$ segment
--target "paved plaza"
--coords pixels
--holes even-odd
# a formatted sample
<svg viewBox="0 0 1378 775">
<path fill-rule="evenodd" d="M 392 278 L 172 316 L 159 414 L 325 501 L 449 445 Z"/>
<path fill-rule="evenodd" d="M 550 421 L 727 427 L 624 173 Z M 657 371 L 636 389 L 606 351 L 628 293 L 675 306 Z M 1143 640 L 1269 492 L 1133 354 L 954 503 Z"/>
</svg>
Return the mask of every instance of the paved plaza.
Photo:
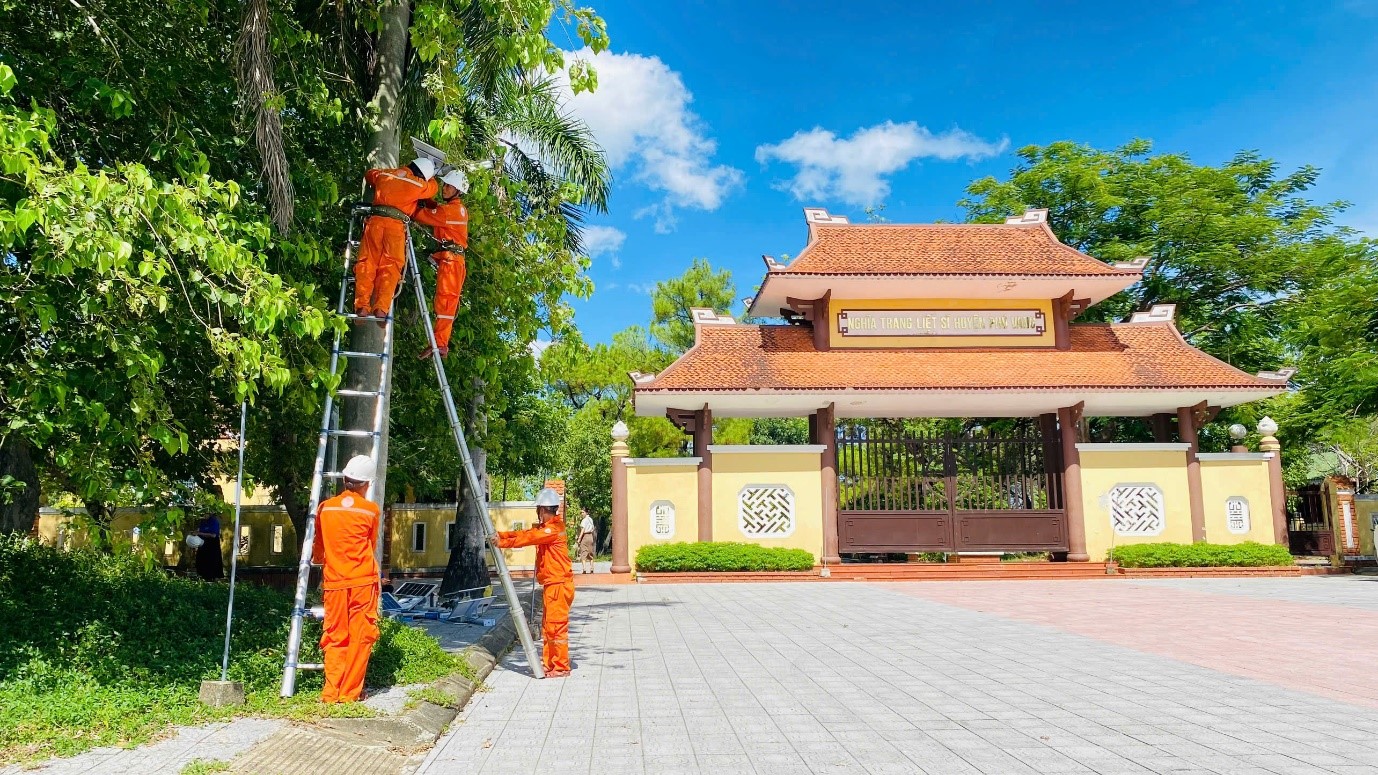
<svg viewBox="0 0 1378 775">
<path fill-rule="evenodd" d="M 566 680 L 532 681 L 518 648 L 493 675 L 422 765 L 422 773 L 755 773 L 777 775 L 816 773 L 1011 773 L 1218 773 L 1225 775 L 1378 774 L 1378 578 L 1334 577 L 1296 579 L 911 583 L 903 584 L 827 583 L 580 587 L 572 616 L 571 649 L 576 671 Z"/>
</svg>

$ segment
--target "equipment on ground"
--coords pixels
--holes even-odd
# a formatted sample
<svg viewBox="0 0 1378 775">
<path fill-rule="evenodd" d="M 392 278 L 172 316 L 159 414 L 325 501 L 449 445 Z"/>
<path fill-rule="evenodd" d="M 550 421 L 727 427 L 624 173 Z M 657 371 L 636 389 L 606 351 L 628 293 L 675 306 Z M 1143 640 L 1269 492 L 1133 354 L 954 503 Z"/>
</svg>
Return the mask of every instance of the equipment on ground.
<svg viewBox="0 0 1378 775">
<path fill-rule="evenodd" d="M 191 534 L 186 536 L 185 543 L 186 541 L 187 546 L 193 549 L 199 549 L 204 543 L 204 539 L 198 535 Z"/>
<path fill-rule="evenodd" d="M 338 375 L 344 362 L 356 368 L 365 363 L 379 365 L 375 389 L 340 390 L 326 397 L 312 482 L 308 513 L 314 517 L 322 498 L 325 479 L 345 479 L 350 471 L 327 471 L 327 461 L 337 459 L 340 438 L 368 438 L 372 444 L 369 460 L 378 461 L 390 397 L 395 315 L 391 313 L 382 319 L 384 332 L 381 352 L 355 352 L 344 347 L 341 333 L 335 336 L 330 359 L 330 372 Z M 421 319 L 433 354 L 432 359 L 445 410 L 468 485 L 467 490 L 481 516 L 485 536 L 497 533 L 486 503 L 486 492 L 474 466 L 436 341 L 410 231 L 407 236 L 403 284 L 410 277 L 415 289 Z M 322 664 L 299 663 L 304 618 L 314 613 L 306 607 L 316 520 L 309 518 L 304 533 L 280 696 L 291 697 L 295 692 L 298 669 L 324 669 Z M 490 547 L 494 564 L 506 597 L 514 624 L 535 678 L 545 678 L 541 660 L 501 550 Z M 352 262 L 361 237 L 363 220 L 375 213 L 369 205 L 356 205 L 351 210 L 337 314 L 352 321 L 359 316 L 348 313 L 349 290 L 353 281 Z M 342 428 L 334 397 L 346 396 L 375 401 L 371 428 Z M 444 164 L 444 155 L 432 147 L 414 139 L 419 155 L 434 164 Z M 369 493 L 372 499 L 382 504 L 384 493 Z M 383 525 L 380 521 L 378 545 L 383 546 Z M 429 157 L 422 153 L 422 146 L 430 152 Z M 399 591 L 406 591 L 409 580 Z"/>
</svg>

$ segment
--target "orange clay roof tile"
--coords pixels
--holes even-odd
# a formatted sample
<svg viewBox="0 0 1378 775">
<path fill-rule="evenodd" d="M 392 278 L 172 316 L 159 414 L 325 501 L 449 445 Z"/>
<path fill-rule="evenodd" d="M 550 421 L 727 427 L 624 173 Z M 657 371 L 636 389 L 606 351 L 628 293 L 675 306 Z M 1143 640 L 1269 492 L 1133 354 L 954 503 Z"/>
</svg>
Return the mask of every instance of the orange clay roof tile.
<svg viewBox="0 0 1378 775">
<path fill-rule="evenodd" d="M 813 240 L 788 267 L 778 274 L 867 275 L 969 275 L 1080 276 L 1121 275 L 1125 273 L 1059 242 L 1044 224 L 935 224 L 913 225 L 869 224 L 820 225 L 816 225 Z"/>
<path fill-rule="evenodd" d="M 796 326 L 710 325 L 698 327 L 698 343 L 652 382 L 639 384 L 635 391 L 858 390 L 945 390 L 1085 388 L 1092 389 L 1283 388 L 1278 382 L 1249 375 L 1190 346 L 1170 324 L 1075 324 L 1070 327 L 1070 351 L 1042 349 L 815 350 L 810 329 Z"/>
</svg>

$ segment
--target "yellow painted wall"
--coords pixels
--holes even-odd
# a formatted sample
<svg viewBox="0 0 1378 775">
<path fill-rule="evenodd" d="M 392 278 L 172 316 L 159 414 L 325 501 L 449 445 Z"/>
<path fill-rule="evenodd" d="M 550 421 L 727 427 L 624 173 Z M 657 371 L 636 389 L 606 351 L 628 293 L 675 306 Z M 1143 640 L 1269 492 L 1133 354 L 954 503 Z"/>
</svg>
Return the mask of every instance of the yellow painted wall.
<svg viewBox="0 0 1378 775">
<path fill-rule="evenodd" d="M 298 562 L 295 533 L 285 512 L 276 507 L 245 506 L 241 514 L 241 532 L 247 529 L 249 538 L 248 554 L 239 556 L 240 564 L 247 567 L 292 567 Z M 42 509 L 37 525 L 38 537 L 45 543 L 71 548 L 83 547 L 89 543 L 84 530 L 74 524 L 75 515 L 50 509 Z M 160 555 L 165 565 L 176 566 L 190 562 L 191 555 L 183 541 L 190 529 L 159 532 L 146 527 L 140 529 L 139 544 Z M 112 523 L 112 540 L 119 546 L 132 544 L 134 528 L 145 518 L 142 509 L 119 509 Z M 227 570 L 230 564 L 234 519 L 221 517 L 221 548 Z M 275 526 L 282 526 L 281 551 L 276 553 L 273 539 Z"/>
<path fill-rule="evenodd" d="M 1236 460 L 1201 460 L 1201 471 L 1206 540 L 1211 543 L 1230 544 L 1251 541 L 1267 544 L 1275 543 L 1268 461 L 1244 458 Z M 1231 533 L 1227 526 L 1227 499 L 1237 496 L 1246 499 L 1249 506 L 1250 530 L 1245 534 Z"/>
<path fill-rule="evenodd" d="M 720 447 L 713 455 L 713 536 L 715 541 L 751 542 L 761 545 L 804 549 L 814 554 L 816 560 L 821 556 L 823 536 L 822 507 L 821 452 L 761 452 L 738 453 L 723 451 Z M 738 519 L 738 501 L 741 490 L 748 485 L 785 485 L 792 490 L 795 500 L 795 529 L 793 535 L 783 538 L 748 537 L 741 532 Z"/>
<path fill-rule="evenodd" d="M 1134 450 L 1130 444 L 1122 451 L 1084 451 L 1080 453 L 1087 553 L 1093 562 L 1103 561 L 1112 545 L 1166 542 L 1189 543 L 1193 542 L 1185 451 Z M 1164 530 L 1157 536 L 1122 536 L 1114 534 L 1110 516 L 1109 491 L 1119 484 L 1156 484 L 1164 494 L 1165 518 Z"/>
<path fill-rule="evenodd" d="M 1053 347 L 1056 343 L 1051 299 L 1046 301 L 1022 299 L 982 300 L 958 299 L 885 300 L 856 300 L 832 299 L 829 303 L 829 343 L 833 348 L 954 348 L 977 347 Z M 918 336 L 844 336 L 838 330 L 838 313 L 845 310 L 1040 310 L 1044 313 L 1045 331 L 1039 336 L 1010 335 L 978 336 L 946 336 L 940 335 Z"/>
<path fill-rule="evenodd" d="M 447 528 L 455 519 L 455 504 L 394 504 L 389 529 L 390 546 L 389 563 L 390 571 L 410 573 L 443 571 L 450 557 Z M 535 504 L 519 502 L 490 503 L 490 513 L 498 531 L 530 528 L 535 520 Z M 505 559 L 510 569 L 518 570 L 534 568 L 535 547 L 504 550 Z M 413 550 L 413 526 L 418 523 L 426 525 L 423 551 Z"/>
<path fill-rule="evenodd" d="M 628 543 L 629 557 L 634 563 L 637 550 L 648 543 L 691 542 L 698 540 L 698 512 L 697 463 L 690 460 L 675 464 L 627 465 L 628 497 Z M 673 534 L 666 538 L 655 538 L 652 534 L 652 505 L 658 501 L 668 501 L 673 504 L 675 513 Z"/>
<path fill-rule="evenodd" d="M 1373 527 L 1375 519 L 1378 519 L 1378 495 L 1356 495 L 1355 500 L 1355 505 L 1358 518 L 1359 535 L 1361 544 L 1361 554 L 1368 557 L 1375 557 L 1374 532 Z"/>
</svg>

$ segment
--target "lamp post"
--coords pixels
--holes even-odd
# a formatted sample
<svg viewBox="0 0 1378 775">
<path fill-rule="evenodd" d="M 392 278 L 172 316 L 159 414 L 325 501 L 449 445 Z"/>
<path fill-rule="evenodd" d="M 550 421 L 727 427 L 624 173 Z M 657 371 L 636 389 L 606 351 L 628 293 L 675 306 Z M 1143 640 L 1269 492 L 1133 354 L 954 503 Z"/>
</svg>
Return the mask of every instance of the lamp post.
<svg viewBox="0 0 1378 775">
<path fill-rule="evenodd" d="M 629 573 L 631 569 L 629 562 L 628 521 L 628 476 L 625 462 L 629 454 L 629 448 L 626 442 L 629 437 L 629 430 L 626 424 L 619 419 L 610 431 L 613 441 L 611 452 L 612 510 L 612 573 Z"/>
</svg>

